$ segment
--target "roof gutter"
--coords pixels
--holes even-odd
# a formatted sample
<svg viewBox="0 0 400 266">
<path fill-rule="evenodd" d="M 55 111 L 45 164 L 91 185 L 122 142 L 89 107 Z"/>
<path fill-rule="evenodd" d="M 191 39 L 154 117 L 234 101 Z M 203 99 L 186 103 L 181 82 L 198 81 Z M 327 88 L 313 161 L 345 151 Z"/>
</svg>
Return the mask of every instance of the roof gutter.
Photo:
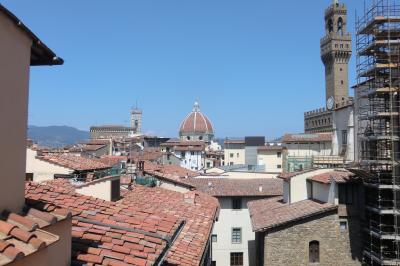
<svg viewBox="0 0 400 266">
<path fill-rule="evenodd" d="M 175 242 L 182 231 L 187 221 L 183 220 L 178 227 L 171 239 L 167 241 L 167 243 L 162 252 L 155 262 L 154 265 L 160 266 L 163 265 L 163 264 L 168 253 L 171 248 Z"/>
</svg>

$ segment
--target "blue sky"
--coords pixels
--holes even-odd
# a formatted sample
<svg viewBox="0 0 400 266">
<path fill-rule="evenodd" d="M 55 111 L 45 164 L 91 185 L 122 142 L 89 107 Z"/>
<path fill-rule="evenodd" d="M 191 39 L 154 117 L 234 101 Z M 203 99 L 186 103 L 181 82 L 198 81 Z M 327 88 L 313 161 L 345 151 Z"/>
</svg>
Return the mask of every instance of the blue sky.
<svg viewBox="0 0 400 266">
<path fill-rule="evenodd" d="M 137 103 L 144 111 L 143 131 L 165 136 L 176 136 L 181 121 L 192 108 L 193 102 L 198 98 L 202 111 L 213 121 L 217 137 L 255 135 L 264 135 L 271 139 L 288 132 L 301 132 L 303 128 L 303 112 L 324 106 L 324 70 L 320 58 L 319 40 L 324 34 L 323 10 L 333 1 L 329 0 L 283 1 L 259 0 L 158 0 L 117 0 L 113 1 L 79 0 L 37 0 L 33 1 L 11 0 L 0 0 L 66 62 L 63 66 L 31 68 L 29 123 L 35 125 L 67 125 L 87 130 L 91 125 L 108 124 L 128 124 L 129 109 Z M 354 32 L 355 9 L 362 10 L 363 0 L 347 0 L 349 11 L 349 31 Z M 350 84 L 355 84 L 355 59 L 353 55 L 350 71 Z"/>
</svg>

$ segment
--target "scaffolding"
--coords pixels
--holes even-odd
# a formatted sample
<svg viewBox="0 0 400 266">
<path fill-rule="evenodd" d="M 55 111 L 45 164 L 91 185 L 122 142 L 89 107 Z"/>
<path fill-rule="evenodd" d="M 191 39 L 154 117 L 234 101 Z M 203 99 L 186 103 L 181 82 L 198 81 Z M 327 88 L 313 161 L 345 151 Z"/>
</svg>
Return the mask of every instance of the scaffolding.
<svg viewBox="0 0 400 266">
<path fill-rule="evenodd" d="M 400 46 L 400 6 L 398 0 L 375 0 L 368 9 L 364 10 L 363 15 L 356 18 L 356 24 L 357 36 L 356 40 L 357 54 L 357 84 L 355 92 L 356 102 L 358 149 L 358 159 L 360 168 L 369 174 L 364 176 L 365 189 L 365 212 L 363 264 L 368 265 L 400 265 L 399 234 L 400 214 L 399 210 L 400 206 L 399 136 L 400 104 L 399 100 Z"/>
</svg>

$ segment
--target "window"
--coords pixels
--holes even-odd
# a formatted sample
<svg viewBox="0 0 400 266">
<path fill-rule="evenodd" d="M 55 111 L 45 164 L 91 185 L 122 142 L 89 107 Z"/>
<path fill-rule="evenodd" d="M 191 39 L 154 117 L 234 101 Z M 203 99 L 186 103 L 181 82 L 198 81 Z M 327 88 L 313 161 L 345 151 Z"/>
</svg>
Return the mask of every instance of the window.
<svg viewBox="0 0 400 266">
<path fill-rule="evenodd" d="M 231 253 L 230 256 L 230 265 L 233 266 L 243 266 L 243 254 L 242 252 L 240 253 Z"/>
<path fill-rule="evenodd" d="M 29 182 L 32 181 L 33 181 L 33 173 L 26 173 L 25 181 Z"/>
<path fill-rule="evenodd" d="M 187 140 L 190 140 L 191 139 L 190 136 L 187 136 Z"/>
<path fill-rule="evenodd" d="M 280 158 L 281 158 L 282 154 L 281 152 L 277 152 L 277 157 Z"/>
<path fill-rule="evenodd" d="M 281 169 L 282 167 L 282 165 L 277 165 L 277 169 Z"/>
<path fill-rule="evenodd" d="M 212 242 L 217 242 L 217 236 L 218 235 L 214 234 L 211 236 Z"/>
<path fill-rule="evenodd" d="M 319 263 L 319 242 L 317 241 L 311 241 L 309 244 L 309 262 L 312 263 Z"/>
<path fill-rule="evenodd" d="M 241 198 L 232 198 L 232 209 L 236 210 L 240 210 L 242 207 L 242 202 Z"/>
<path fill-rule="evenodd" d="M 354 192 L 353 185 L 351 184 L 339 184 L 339 204 L 341 204 L 352 205 L 354 200 Z"/>
<path fill-rule="evenodd" d="M 338 22 L 337 28 L 338 28 L 337 30 L 340 35 L 343 35 L 343 21 L 342 17 L 339 17 Z"/>
<path fill-rule="evenodd" d="M 181 152 L 181 157 L 184 158 L 185 158 L 185 152 Z"/>
<path fill-rule="evenodd" d="M 347 145 L 347 130 L 342 130 L 342 145 Z"/>
<path fill-rule="evenodd" d="M 216 261 L 212 261 L 211 264 L 211 266 L 216 266 Z"/>
<path fill-rule="evenodd" d="M 341 85 L 345 84 L 344 83 L 343 79 L 342 81 L 341 79 Z"/>
<path fill-rule="evenodd" d="M 340 231 L 347 231 L 347 227 L 348 227 L 347 221 L 340 221 Z"/>
<path fill-rule="evenodd" d="M 232 153 L 230 153 L 230 158 L 233 158 L 234 156 L 234 154 Z"/>
<path fill-rule="evenodd" d="M 232 228 L 232 243 L 235 244 L 241 244 L 242 240 L 242 233 L 241 228 Z"/>
<path fill-rule="evenodd" d="M 239 153 L 237 153 L 237 158 L 239 158 Z"/>
<path fill-rule="evenodd" d="M 199 136 L 199 140 L 203 140 L 203 136 Z"/>
<path fill-rule="evenodd" d="M 192 151 L 191 154 L 193 156 L 196 154 Z"/>
<path fill-rule="evenodd" d="M 169 157 L 171 157 L 169 153 L 167 156 L 167 160 L 168 160 L 172 159 Z"/>
</svg>

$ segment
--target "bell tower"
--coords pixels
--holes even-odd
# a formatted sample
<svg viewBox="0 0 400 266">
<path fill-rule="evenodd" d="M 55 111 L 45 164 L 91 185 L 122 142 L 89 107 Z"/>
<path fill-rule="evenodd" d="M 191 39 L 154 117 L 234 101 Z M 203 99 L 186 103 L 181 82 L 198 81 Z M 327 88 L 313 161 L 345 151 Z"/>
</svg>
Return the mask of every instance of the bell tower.
<svg viewBox="0 0 400 266">
<path fill-rule="evenodd" d="M 321 59 L 325 66 L 326 97 L 328 109 L 333 109 L 335 103 L 340 103 L 347 100 L 349 96 L 348 69 L 348 63 L 352 53 L 351 36 L 347 31 L 347 9 L 345 5 L 337 0 L 333 0 L 333 2 L 325 11 L 325 27 L 326 35 L 321 40 Z"/>
</svg>

